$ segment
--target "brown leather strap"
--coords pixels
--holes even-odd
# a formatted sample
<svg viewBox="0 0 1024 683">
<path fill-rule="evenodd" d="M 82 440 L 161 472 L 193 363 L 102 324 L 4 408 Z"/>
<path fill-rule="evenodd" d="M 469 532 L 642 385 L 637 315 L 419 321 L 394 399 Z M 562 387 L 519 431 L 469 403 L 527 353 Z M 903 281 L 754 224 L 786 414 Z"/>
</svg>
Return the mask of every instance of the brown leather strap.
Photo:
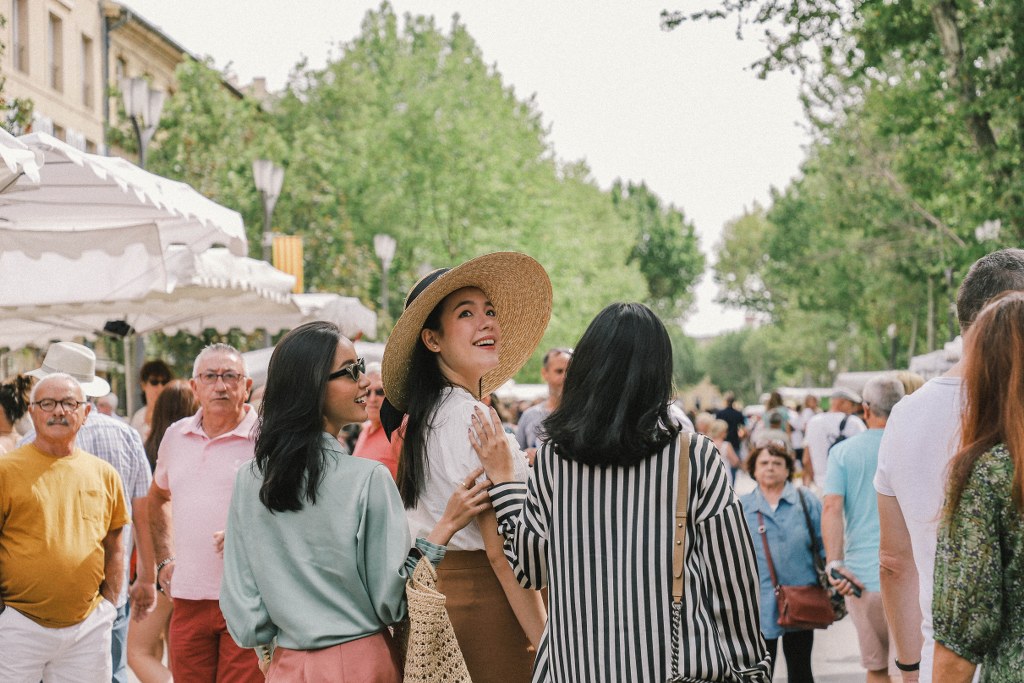
<svg viewBox="0 0 1024 683">
<path fill-rule="evenodd" d="M 679 462 L 678 467 L 679 476 L 678 483 L 677 504 L 675 518 L 673 556 L 673 575 L 672 592 L 673 600 L 677 605 L 681 603 L 684 591 L 685 541 L 687 519 L 688 515 L 690 456 L 695 444 L 696 435 L 689 435 L 688 447 L 684 448 L 686 435 L 681 433 L 679 438 L 678 457 Z"/>
<path fill-rule="evenodd" d="M 772 585 L 777 586 L 779 585 L 776 574 L 769 545 L 767 540 L 766 527 L 762 513 L 759 511 L 757 512 L 759 527 L 757 531 L 761 537 L 764 548 L 771 579 Z"/>
</svg>

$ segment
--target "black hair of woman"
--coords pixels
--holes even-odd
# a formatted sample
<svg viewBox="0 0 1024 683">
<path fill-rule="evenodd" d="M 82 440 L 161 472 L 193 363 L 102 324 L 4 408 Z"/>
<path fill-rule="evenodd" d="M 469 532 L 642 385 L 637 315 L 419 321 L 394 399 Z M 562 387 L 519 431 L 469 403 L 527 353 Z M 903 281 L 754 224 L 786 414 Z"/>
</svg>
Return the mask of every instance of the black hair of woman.
<svg viewBox="0 0 1024 683">
<path fill-rule="evenodd" d="M 325 393 L 336 351 L 342 336 L 338 327 L 331 322 L 314 321 L 293 329 L 276 346 L 268 367 L 266 388 L 260 408 L 260 417 L 255 434 L 255 459 L 253 465 L 264 476 L 259 494 L 261 502 L 271 511 L 296 511 L 303 509 L 303 499 L 315 505 L 317 492 L 325 473 L 325 455 L 321 447 L 324 431 Z"/>
<path fill-rule="evenodd" d="M 403 503 L 408 510 L 416 506 L 425 477 L 426 461 L 426 437 L 431 428 L 430 418 L 443 398 L 443 389 L 450 384 L 443 374 L 436 357 L 425 345 L 422 339 L 417 339 L 410 361 L 408 379 L 408 420 L 398 472 L 397 482 Z M 431 312 L 424 323 L 424 329 L 439 331 L 441 326 L 440 321 L 443 300 Z"/>
<path fill-rule="evenodd" d="M 8 422 L 13 425 L 27 412 L 29 404 L 29 393 L 34 378 L 24 375 L 19 375 L 11 380 L 0 385 L 0 405 Z"/>
<path fill-rule="evenodd" d="M 574 349 L 573 359 L 567 370 L 561 404 L 544 422 L 544 428 L 560 456 L 590 465 L 617 464 L 626 466 L 638 463 L 664 448 L 678 433 L 681 428 L 670 418 L 669 407 L 674 394 L 672 380 L 673 363 L 671 341 L 664 325 L 651 309 L 639 303 L 616 303 L 605 308 L 593 320 Z"/>
</svg>

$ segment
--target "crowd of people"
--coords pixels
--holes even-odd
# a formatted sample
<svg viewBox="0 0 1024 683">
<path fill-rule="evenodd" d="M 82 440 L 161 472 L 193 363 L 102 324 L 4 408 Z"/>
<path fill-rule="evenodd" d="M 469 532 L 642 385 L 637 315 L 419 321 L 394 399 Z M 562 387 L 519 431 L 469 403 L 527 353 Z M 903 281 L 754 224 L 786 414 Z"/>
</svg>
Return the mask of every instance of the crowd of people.
<svg viewBox="0 0 1024 683">
<path fill-rule="evenodd" d="M 642 304 L 613 304 L 600 312 L 575 345 L 547 349 L 540 370 L 549 394 L 535 404 L 505 405 L 493 394 L 535 354 L 553 310 L 550 282 L 540 263 L 522 253 L 494 253 L 427 275 L 411 290 L 379 364 L 365 362 L 334 324 L 317 322 L 295 328 L 276 344 L 258 403 L 242 353 L 223 343 L 201 350 L 186 381 L 158 358 L 140 368 L 145 407 L 124 418 L 90 348 L 73 342 L 53 343 L 39 368 L 0 385 L 0 681 L 128 681 L 128 667 L 141 682 L 402 681 L 404 653 L 394 628 L 407 616 L 406 584 L 418 566 L 431 567 L 471 681 L 771 681 L 781 648 L 790 682 L 812 682 L 813 628 L 787 625 L 777 602 L 779 586 L 821 586 L 846 599 L 867 681 L 962 681 L 1018 681 L 1024 666 L 1024 516 L 1024 250 L 1006 249 L 975 262 L 959 289 L 957 311 L 965 341 L 963 359 L 948 372 L 927 382 L 907 373 L 884 373 L 860 387 L 835 387 L 823 412 L 814 394 L 791 406 L 775 391 L 752 420 L 731 393 L 717 410 L 687 415 L 673 402 L 671 341 L 662 321 Z"/>
</svg>

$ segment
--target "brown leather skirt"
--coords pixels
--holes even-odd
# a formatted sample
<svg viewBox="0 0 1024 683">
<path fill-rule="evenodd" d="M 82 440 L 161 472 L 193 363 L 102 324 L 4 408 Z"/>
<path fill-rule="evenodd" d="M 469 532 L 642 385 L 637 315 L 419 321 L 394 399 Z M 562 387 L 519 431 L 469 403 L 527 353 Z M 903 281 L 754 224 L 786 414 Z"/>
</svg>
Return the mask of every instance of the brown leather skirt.
<svg viewBox="0 0 1024 683">
<path fill-rule="evenodd" d="M 438 568 L 438 590 L 446 596 L 446 607 L 473 683 L 526 683 L 530 681 L 534 657 L 534 652 L 511 607 L 500 584 L 491 567 L 485 551 L 448 551 Z"/>
</svg>

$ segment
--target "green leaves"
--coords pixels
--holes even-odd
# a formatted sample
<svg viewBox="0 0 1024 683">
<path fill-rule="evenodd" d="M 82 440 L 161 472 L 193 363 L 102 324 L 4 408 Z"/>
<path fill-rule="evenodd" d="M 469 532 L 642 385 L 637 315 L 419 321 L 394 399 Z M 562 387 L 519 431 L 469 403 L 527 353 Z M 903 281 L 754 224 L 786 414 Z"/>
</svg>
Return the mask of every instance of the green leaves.
<svg viewBox="0 0 1024 683">
<path fill-rule="evenodd" d="M 381 267 L 372 250 L 373 236 L 383 232 L 395 238 L 397 246 L 389 277 L 388 320 L 397 319 L 406 293 L 426 270 L 453 265 L 486 252 L 515 249 L 536 257 L 550 273 L 555 293 L 554 313 L 545 340 L 520 377 L 537 381 L 542 353 L 549 346 L 572 346 L 602 307 L 617 300 L 644 300 L 667 318 L 679 317 L 693 300 L 690 291 L 705 266 L 694 231 L 681 210 L 665 204 L 642 184 L 601 190 L 584 163 L 558 160 L 535 100 L 517 97 L 494 66 L 485 63 L 478 45 L 457 16 L 443 30 L 432 17 L 407 15 L 400 18 L 386 2 L 366 15 L 359 36 L 337 47 L 325 67 L 312 69 L 305 61 L 295 66 L 286 90 L 261 106 L 233 95 L 207 63 L 190 62 L 178 68 L 178 90 L 169 98 L 149 166 L 157 172 L 187 181 L 211 197 L 242 212 L 248 226 L 253 255 L 258 255 L 263 216 L 250 171 L 253 158 L 268 158 L 285 167 L 284 187 L 274 213 L 274 230 L 304 237 L 306 287 L 356 296 L 375 307 L 380 300 Z"/>
</svg>

